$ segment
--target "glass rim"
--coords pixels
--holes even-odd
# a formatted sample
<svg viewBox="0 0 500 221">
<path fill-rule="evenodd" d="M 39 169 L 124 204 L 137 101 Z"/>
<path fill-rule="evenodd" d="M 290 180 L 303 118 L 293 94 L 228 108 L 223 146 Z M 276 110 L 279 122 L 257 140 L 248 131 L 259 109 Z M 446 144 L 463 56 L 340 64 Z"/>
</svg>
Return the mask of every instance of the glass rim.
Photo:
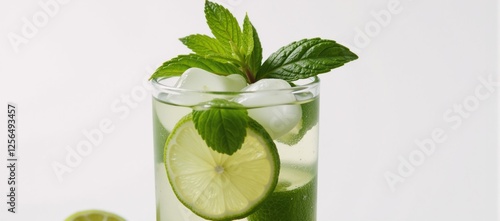
<svg viewBox="0 0 500 221">
<path fill-rule="evenodd" d="M 169 79 L 173 79 L 164 77 L 160 78 L 154 78 L 150 80 L 154 90 L 158 92 L 183 93 L 192 93 L 215 94 L 222 94 L 231 95 L 238 94 L 257 93 L 268 92 L 277 91 L 275 92 L 282 91 L 296 91 L 309 90 L 315 87 L 318 87 L 320 83 L 320 80 L 318 76 L 313 76 L 311 77 L 297 80 L 290 83 L 298 83 L 298 84 L 289 88 L 279 89 L 273 89 L 253 91 L 216 91 L 196 90 L 181 88 L 177 88 L 173 86 L 160 82 Z M 304 81 L 308 81 L 304 83 L 299 83 Z"/>
</svg>

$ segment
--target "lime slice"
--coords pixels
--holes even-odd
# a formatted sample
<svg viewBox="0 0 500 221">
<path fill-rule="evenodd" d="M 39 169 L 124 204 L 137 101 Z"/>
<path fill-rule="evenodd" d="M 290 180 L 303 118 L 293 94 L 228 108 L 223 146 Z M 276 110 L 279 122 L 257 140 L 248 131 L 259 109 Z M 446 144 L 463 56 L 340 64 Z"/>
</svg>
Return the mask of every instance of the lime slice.
<svg viewBox="0 0 500 221">
<path fill-rule="evenodd" d="M 206 219 L 213 220 L 229 220 L 242 218 L 247 216 L 255 210 L 272 192 L 276 186 L 278 180 L 280 163 L 278 154 L 275 144 L 265 130 L 255 120 L 250 120 L 247 130 L 247 135 L 241 148 L 232 155 L 221 154 L 208 147 L 195 128 L 191 113 L 179 121 L 168 138 L 165 147 L 165 164 L 169 181 L 178 199 L 194 213 Z"/>
<path fill-rule="evenodd" d="M 65 219 L 65 221 L 125 221 L 125 219 L 115 214 L 108 212 L 100 210 L 84 210 L 86 211 L 81 211 L 76 213 Z"/>
</svg>

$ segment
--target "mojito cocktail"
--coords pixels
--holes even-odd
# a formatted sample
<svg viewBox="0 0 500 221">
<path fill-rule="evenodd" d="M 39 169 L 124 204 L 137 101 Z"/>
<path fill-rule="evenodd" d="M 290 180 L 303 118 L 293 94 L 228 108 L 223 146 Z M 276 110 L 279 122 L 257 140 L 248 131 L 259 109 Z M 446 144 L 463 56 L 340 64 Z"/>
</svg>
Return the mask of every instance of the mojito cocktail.
<svg viewBox="0 0 500 221">
<path fill-rule="evenodd" d="M 211 91 L 189 91 L 166 86 L 158 82 L 154 82 L 157 93 L 153 100 L 157 211 L 157 220 L 176 220 L 183 221 L 215 219 L 268 220 L 306 221 L 315 220 L 318 146 L 319 81 L 316 77 L 301 81 L 302 85 L 289 86 L 285 81 L 272 79 L 269 87 L 276 86 L 276 81 L 286 84 L 285 88 L 254 91 L 231 92 Z M 242 147 L 231 155 L 220 153 L 208 147 L 202 137 L 198 133 L 193 122 L 195 110 L 206 111 L 211 109 L 226 111 L 246 111 L 250 117 Z M 249 104 L 244 106 L 230 107 L 217 105 L 211 106 L 212 99 L 221 99 Z M 195 73 L 197 79 L 203 78 L 195 72 L 201 70 L 190 70 L 185 76 Z M 222 125 L 208 125 L 211 130 Z M 203 83 L 208 85 L 209 80 L 204 79 Z M 263 87 L 260 82 L 253 85 Z M 202 215 L 206 213 L 211 216 Z"/>
<path fill-rule="evenodd" d="M 214 37 L 199 34 L 191 35 L 180 39 L 193 53 L 172 58 L 159 67 L 151 77 L 153 87 L 153 111 L 157 221 L 245 220 L 252 221 L 316 221 L 319 99 L 319 79 L 317 75 L 327 72 L 357 58 L 350 50 L 332 40 L 317 38 L 299 40 L 281 48 L 262 61 L 262 46 L 255 28 L 246 15 L 242 27 L 228 10 L 220 5 L 205 1 L 205 17 Z"/>
</svg>

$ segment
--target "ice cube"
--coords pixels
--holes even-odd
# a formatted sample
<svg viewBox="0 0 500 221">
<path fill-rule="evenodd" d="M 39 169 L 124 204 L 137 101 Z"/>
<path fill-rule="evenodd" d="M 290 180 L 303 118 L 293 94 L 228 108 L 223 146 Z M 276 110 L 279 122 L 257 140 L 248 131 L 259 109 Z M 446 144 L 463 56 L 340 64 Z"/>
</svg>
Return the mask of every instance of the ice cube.
<svg viewBox="0 0 500 221">
<path fill-rule="evenodd" d="M 174 87 L 193 90 L 208 91 L 238 91 L 246 86 L 246 82 L 243 76 L 238 74 L 234 74 L 226 76 L 217 75 L 198 68 L 190 68 L 183 73 Z"/>
<path fill-rule="evenodd" d="M 222 76 L 214 74 L 198 68 L 190 68 L 183 73 L 175 85 L 176 88 L 187 89 L 195 91 L 215 91 L 219 92 L 226 91 L 238 91 L 246 86 L 246 81 L 242 75 L 234 74 L 227 76 Z M 180 94 L 172 94 L 167 97 L 167 101 L 170 103 L 189 106 L 194 105 L 211 100 L 218 97 L 224 97 L 216 94 L 193 92 L 188 92 Z"/>
<path fill-rule="evenodd" d="M 191 90 L 188 92 L 183 92 L 175 94 L 169 94 L 160 99 L 168 103 L 180 106 L 172 106 L 158 102 L 154 107 L 161 123 L 167 130 L 171 131 L 179 119 L 191 112 L 191 108 L 180 107 L 183 106 L 191 106 L 217 98 L 226 98 L 227 96 L 219 94 L 204 93 L 201 91 L 215 91 L 219 92 L 226 91 L 239 91 L 247 85 L 244 77 L 238 74 L 234 74 L 226 76 L 217 75 L 198 68 L 190 68 L 182 74 L 174 86 L 177 88 Z"/>
<path fill-rule="evenodd" d="M 280 79 L 262 79 L 242 89 L 242 91 L 259 91 L 259 93 L 245 93 L 233 100 L 247 107 L 257 107 L 248 110 L 249 116 L 262 125 L 271 136 L 274 139 L 278 138 L 290 131 L 298 124 L 302 116 L 302 111 L 300 105 L 293 104 L 296 100 L 294 95 L 287 89 L 291 88 L 289 83 Z"/>
</svg>

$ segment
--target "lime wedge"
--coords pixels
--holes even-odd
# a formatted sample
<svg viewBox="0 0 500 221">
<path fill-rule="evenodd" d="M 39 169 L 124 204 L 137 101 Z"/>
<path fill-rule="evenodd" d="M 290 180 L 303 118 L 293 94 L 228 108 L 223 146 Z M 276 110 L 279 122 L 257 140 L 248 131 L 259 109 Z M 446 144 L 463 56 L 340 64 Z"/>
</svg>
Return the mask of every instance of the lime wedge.
<svg viewBox="0 0 500 221">
<path fill-rule="evenodd" d="M 165 164 L 169 181 L 175 194 L 179 200 L 194 213 L 206 219 L 213 220 L 231 220 L 246 217 L 256 209 L 274 190 L 278 180 L 280 164 L 278 153 L 275 144 L 265 130 L 255 120 L 250 120 L 247 130 L 247 135 L 241 148 L 232 155 L 221 154 L 208 147 L 195 128 L 191 113 L 179 121 L 168 138 L 165 147 Z"/>
<path fill-rule="evenodd" d="M 108 212 L 100 210 L 84 210 L 86 211 L 81 211 L 74 214 L 65 219 L 65 221 L 125 221 L 125 219 L 115 214 Z"/>
</svg>

